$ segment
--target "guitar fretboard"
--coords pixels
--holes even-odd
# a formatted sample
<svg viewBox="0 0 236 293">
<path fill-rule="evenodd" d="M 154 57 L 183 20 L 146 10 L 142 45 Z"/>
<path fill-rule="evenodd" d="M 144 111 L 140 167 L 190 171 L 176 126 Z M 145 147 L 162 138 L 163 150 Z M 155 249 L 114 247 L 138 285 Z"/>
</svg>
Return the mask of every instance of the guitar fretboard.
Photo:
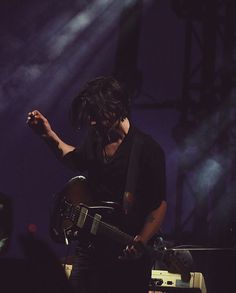
<svg viewBox="0 0 236 293">
<path fill-rule="evenodd" d="M 127 245 L 132 243 L 133 241 L 133 237 L 126 233 L 122 231 L 116 227 L 101 221 L 99 224 L 98 233 L 99 233 L 106 236 L 123 245 Z"/>
</svg>

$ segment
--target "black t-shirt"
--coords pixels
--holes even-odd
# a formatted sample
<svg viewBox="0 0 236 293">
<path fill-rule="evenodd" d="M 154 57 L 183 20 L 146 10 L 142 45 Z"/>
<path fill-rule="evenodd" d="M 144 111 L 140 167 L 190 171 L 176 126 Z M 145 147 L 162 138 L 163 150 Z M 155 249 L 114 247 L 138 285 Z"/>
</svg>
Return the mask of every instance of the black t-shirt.
<svg viewBox="0 0 236 293">
<path fill-rule="evenodd" d="M 105 160 L 103 154 L 102 146 L 101 142 L 92 128 L 81 147 L 68 154 L 64 157 L 65 162 L 71 167 L 81 172 L 86 172 L 95 201 L 113 201 L 122 205 L 124 194 L 127 182 L 127 173 L 129 165 L 129 159 L 131 154 L 133 143 L 136 143 L 135 137 L 139 137 L 142 142 L 141 149 L 137 159 L 139 164 L 135 164 L 136 170 L 131 170 L 137 173 L 137 178 L 134 191 L 134 202 L 126 223 L 130 223 L 124 228 L 131 233 L 138 233 L 142 226 L 148 213 L 157 208 L 160 204 L 162 200 L 165 200 L 166 194 L 165 161 L 164 153 L 159 144 L 152 139 L 149 135 L 145 134 L 131 125 L 128 133 L 112 158 Z"/>
</svg>

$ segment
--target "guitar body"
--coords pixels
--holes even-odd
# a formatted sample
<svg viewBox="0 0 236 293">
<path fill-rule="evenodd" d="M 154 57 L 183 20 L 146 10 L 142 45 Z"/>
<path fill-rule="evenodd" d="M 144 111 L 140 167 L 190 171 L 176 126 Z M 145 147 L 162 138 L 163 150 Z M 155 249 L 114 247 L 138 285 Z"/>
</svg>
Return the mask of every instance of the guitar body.
<svg viewBox="0 0 236 293">
<path fill-rule="evenodd" d="M 118 224 L 114 222 L 121 214 L 121 209 L 118 204 L 111 202 L 104 202 L 97 204 L 93 199 L 88 182 L 84 176 L 76 176 L 67 182 L 63 189 L 55 195 L 54 204 L 50 220 L 50 234 L 53 240 L 59 243 L 67 243 L 76 240 L 86 240 L 97 237 L 98 227 L 101 221 L 104 222 L 104 220 L 110 224 Z M 102 229 L 99 229 L 99 234 L 101 234 Z"/>
<path fill-rule="evenodd" d="M 99 204 L 95 203 L 91 194 L 87 180 L 82 176 L 77 176 L 68 181 L 62 190 L 56 194 L 54 208 L 51 215 L 50 228 L 50 233 L 53 240 L 60 243 L 66 243 L 77 240 L 82 241 L 90 241 L 103 240 L 112 244 L 110 247 L 114 247 L 116 243 L 120 248 L 130 244 L 134 245 L 133 236 L 130 235 L 124 232 L 117 227 L 117 223 L 124 223 L 122 217 L 123 213 L 121 208 L 118 204 L 111 202 L 103 202 Z M 136 248 L 142 250 L 142 253 L 149 253 L 154 258 L 158 258 L 168 265 L 166 265 L 175 271 L 181 273 L 183 281 L 189 281 L 190 275 L 189 269 L 173 251 L 167 249 L 154 251 L 153 248 L 141 245 L 136 243 Z"/>
</svg>

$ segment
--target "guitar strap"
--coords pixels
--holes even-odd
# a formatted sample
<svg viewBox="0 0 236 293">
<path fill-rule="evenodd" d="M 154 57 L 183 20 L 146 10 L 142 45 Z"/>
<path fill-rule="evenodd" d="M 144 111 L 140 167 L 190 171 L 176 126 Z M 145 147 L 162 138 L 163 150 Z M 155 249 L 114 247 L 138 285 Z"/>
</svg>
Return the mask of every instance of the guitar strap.
<svg viewBox="0 0 236 293">
<path fill-rule="evenodd" d="M 134 136 L 133 143 L 131 149 L 130 157 L 129 159 L 127 175 L 126 180 L 126 184 L 124 193 L 123 198 L 123 209 L 126 215 L 127 214 L 131 211 L 131 210 L 134 204 L 134 199 L 135 201 L 134 195 L 137 181 L 139 172 L 140 156 L 143 144 L 143 140 L 139 132 L 136 132 Z"/>
</svg>

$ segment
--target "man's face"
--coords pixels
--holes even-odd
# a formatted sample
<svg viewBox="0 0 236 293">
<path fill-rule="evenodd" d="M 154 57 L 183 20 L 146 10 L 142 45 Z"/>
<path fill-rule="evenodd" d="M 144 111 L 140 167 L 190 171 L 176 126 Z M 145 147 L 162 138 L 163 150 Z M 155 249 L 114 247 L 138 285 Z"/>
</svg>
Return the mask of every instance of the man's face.
<svg viewBox="0 0 236 293">
<path fill-rule="evenodd" d="M 99 136 L 100 136 L 103 138 L 107 137 L 112 130 L 113 130 L 118 126 L 119 122 L 116 117 L 114 113 L 111 113 L 111 115 L 106 115 L 108 116 L 103 119 L 101 121 L 101 119 L 99 120 L 95 118 L 91 119 L 89 119 L 89 123 L 90 127 L 94 127 Z"/>
</svg>

